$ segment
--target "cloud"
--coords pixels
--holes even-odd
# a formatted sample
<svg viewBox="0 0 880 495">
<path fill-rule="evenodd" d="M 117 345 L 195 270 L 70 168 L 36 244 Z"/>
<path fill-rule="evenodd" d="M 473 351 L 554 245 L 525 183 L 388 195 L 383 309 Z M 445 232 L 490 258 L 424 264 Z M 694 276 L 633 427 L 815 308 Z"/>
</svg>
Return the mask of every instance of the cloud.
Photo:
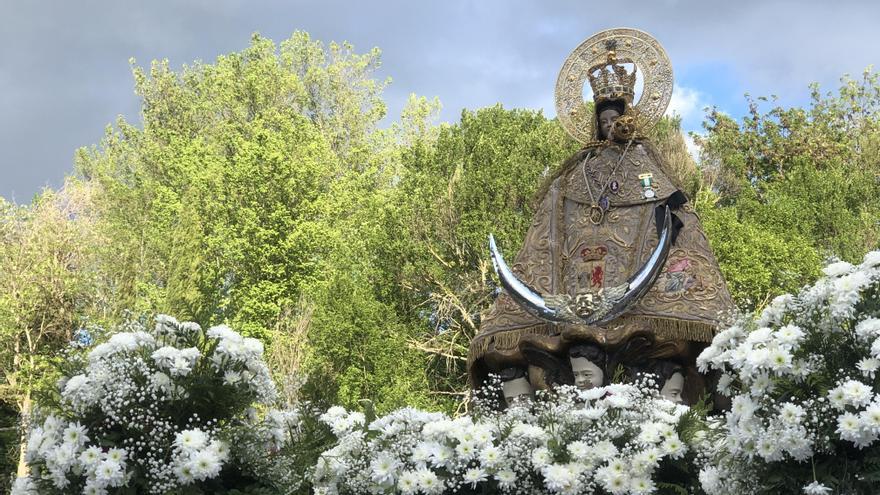
<svg viewBox="0 0 880 495">
<path fill-rule="evenodd" d="M 698 164 L 700 160 L 700 156 L 701 148 L 696 142 L 689 132 L 681 132 L 688 152 Z"/>
<path fill-rule="evenodd" d="M 685 120 L 690 119 L 700 112 L 704 105 L 701 104 L 702 100 L 702 95 L 700 91 L 682 86 L 676 86 L 673 90 L 669 106 L 665 115 L 671 116 L 676 115 Z"/>
<path fill-rule="evenodd" d="M 679 85 L 672 108 L 683 116 L 685 129 L 697 129 L 703 105 L 717 105 L 738 118 L 744 111 L 743 93 L 780 96 L 781 104 L 803 104 L 809 97 L 807 85 L 815 81 L 832 88 L 843 73 L 859 74 L 869 64 L 880 66 L 879 2 L 875 0 L 807 0 L 715 2 L 700 0 L 633 0 L 611 4 L 580 0 L 535 1 L 525 0 L 451 0 L 447 2 L 304 0 L 249 2 L 245 0 L 215 0 L 128 2 L 89 0 L 84 2 L 0 1 L 0 178 L 0 195 L 27 199 L 45 183 L 57 186 L 72 168 L 73 149 L 100 141 L 104 126 L 120 113 L 137 122 L 138 108 L 127 60 L 133 56 L 144 66 L 152 59 L 168 58 L 174 67 L 199 59 L 210 62 L 218 55 L 245 48 L 252 31 L 280 41 L 299 28 L 322 40 L 351 41 L 360 53 L 378 45 L 384 53 L 380 76 L 394 79 L 386 94 L 390 115 L 398 116 L 410 93 L 439 97 L 443 104 L 442 120 L 457 121 L 462 108 L 476 108 L 502 102 L 506 108 L 543 108 L 546 116 L 556 115 L 552 105 L 556 74 L 569 52 L 592 33 L 620 25 L 633 26 L 653 34 L 669 52 Z"/>
</svg>

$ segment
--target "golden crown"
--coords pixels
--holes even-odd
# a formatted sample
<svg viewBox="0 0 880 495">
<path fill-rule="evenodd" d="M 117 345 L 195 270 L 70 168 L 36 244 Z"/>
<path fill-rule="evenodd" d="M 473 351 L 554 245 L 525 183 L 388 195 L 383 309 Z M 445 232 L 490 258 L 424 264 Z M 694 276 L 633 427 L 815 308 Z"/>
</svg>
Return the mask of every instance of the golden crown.
<svg viewBox="0 0 880 495">
<path fill-rule="evenodd" d="M 615 50 L 609 50 L 605 62 L 595 65 L 589 69 L 588 74 L 594 97 L 596 103 L 611 100 L 624 100 L 628 106 L 632 104 L 635 94 L 636 72 L 635 64 L 631 75 L 621 63 L 634 63 L 627 59 L 618 60 Z"/>
</svg>

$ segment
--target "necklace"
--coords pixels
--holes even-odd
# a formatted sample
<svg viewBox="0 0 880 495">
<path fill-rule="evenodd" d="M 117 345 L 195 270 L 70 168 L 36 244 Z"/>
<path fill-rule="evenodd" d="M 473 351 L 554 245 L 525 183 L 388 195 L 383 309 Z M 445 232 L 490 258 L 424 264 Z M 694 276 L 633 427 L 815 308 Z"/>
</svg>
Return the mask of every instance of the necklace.
<svg viewBox="0 0 880 495">
<path fill-rule="evenodd" d="M 605 213 L 609 207 L 609 201 L 605 193 L 614 176 L 616 171 L 626 154 L 632 142 L 631 138 L 627 143 L 623 151 L 606 179 L 604 184 L 598 194 L 599 200 L 597 201 L 592 191 L 591 183 L 590 179 L 587 175 L 587 169 L 586 165 L 589 157 L 585 158 L 581 166 L 584 179 L 591 202 L 589 217 L 590 221 L 595 225 L 599 225 L 603 221 Z M 598 179 L 597 184 L 601 183 Z"/>
</svg>

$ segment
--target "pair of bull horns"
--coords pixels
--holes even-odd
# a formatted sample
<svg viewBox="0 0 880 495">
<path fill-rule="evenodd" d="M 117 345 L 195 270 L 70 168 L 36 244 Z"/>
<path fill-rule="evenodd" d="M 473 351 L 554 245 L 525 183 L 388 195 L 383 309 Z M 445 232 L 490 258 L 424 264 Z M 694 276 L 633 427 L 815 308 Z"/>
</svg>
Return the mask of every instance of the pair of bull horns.
<svg viewBox="0 0 880 495">
<path fill-rule="evenodd" d="M 576 296 L 573 302 L 571 296 L 543 295 L 517 278 L 506 263 L 498 249 L 494 237 L 490 233 L 489 246 L 494 268 L 506 292 L 522 307 L 528 312 L 544 320 L 552 322 L 596 325 L 609 322 L 622 314 L 648 291 L 659 275 L 668 256 L 672 244 L 673 226 L 671 211 L 669 205 L 663 205 L 663 221 L 658 237 L 658 243 L 645 264 L 622 285 L 602 290 L 595 294 L 583 294 Z"/>
</svg>

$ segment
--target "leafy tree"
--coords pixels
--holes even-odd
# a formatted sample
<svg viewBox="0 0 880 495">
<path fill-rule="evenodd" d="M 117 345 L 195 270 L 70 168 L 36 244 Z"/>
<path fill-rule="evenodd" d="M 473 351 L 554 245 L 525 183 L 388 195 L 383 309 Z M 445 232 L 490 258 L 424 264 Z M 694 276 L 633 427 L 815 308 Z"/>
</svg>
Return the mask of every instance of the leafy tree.
<svg viewBox="0 0 880 495">
<path fill-rule="evenodd" d="M 0 384 L 0 401 L 13 407 L 21 419 L 26 420 L 32 408 L 34 393 L 42 387 L 54 385 L 51 362 L 82 322 L 82 314 L 100 314 L 101 294 L 93 253 L 95 247 L 101 240 L 94 232 L 95 219 L 89 208 L 91 190 L 88 186 L 69 181 L 60 192 L 44 191 L 30 206 L 17 206 L 0 199 L 0 370 L 2 377 Z M 18 475 L 24 474 L 23 450 L 19 452 Z"/>
<path fill-rule="evenodd" d="M 707 133 L 702 139 L 704 180 L 699 206 L 708 234 L 736 300 L 745 308 L 760 306 L 777 294 L 794 291 L 817 276 L 818 259 L 835 256 L 853 262 L 877 244 L 880 237 L 880 180 L 880 167 L 876 160 L 880 145 L 880 88 L 876 74 L 867 69 L 859 81 L 844 76 L 839 92 L 822 94 L 814 84 L 809 108 L 784 108 L 776 106 L 765 112 L 760 109 L 766 98 L 750 99 L 750 111 L 740 124 L 718 111 L 711 111 L 705 124 Z"/>
<path fill-rule="evenodd" d="M 279 376 L 303 371 L 315 376 L 309 390 L 327 400 L 352 405 L 365 396 L 375 400 L 380 410 L 405 403 L 404 398 L 425 404 L 418 378 L 424 375 L 421 355 L 407 346 L 406 331 L 379 297 L 386 288 L 386 276 L 376 267 L 376 257 L 387 233 L 379 222 L 398 172 L 397 132 L 408 125 L 382 131 L 376 126 L 386 111 L 380 93 L 386 83 L 371 78 L 379 62 L 377 49 L 358 56 L 348 44 L 324 46 L 299 31 L 279 46 L 257 35 L 243 52 L 220 56 L 214 64 L 197 63 L 177 73 L 164 62 L 154 63 L 148 73 L 135 67 L 136 92 L 143 98 L 143 127 L 120 120 L 98 147 L 79 151 L 77 165 L 80 174 L 98 187 L 97 203 L 103 218 L 101 228 L 113 247 L 104 258 L 119 294 L 115 311 L 133 307 L 137 312 L 163 311 L 207 324 L 226 322 L 268 342 L 271 354 L 277 341 Z M 418 111 L 413 107 L 410 127 L 416 126 Z"/>
</svg>

